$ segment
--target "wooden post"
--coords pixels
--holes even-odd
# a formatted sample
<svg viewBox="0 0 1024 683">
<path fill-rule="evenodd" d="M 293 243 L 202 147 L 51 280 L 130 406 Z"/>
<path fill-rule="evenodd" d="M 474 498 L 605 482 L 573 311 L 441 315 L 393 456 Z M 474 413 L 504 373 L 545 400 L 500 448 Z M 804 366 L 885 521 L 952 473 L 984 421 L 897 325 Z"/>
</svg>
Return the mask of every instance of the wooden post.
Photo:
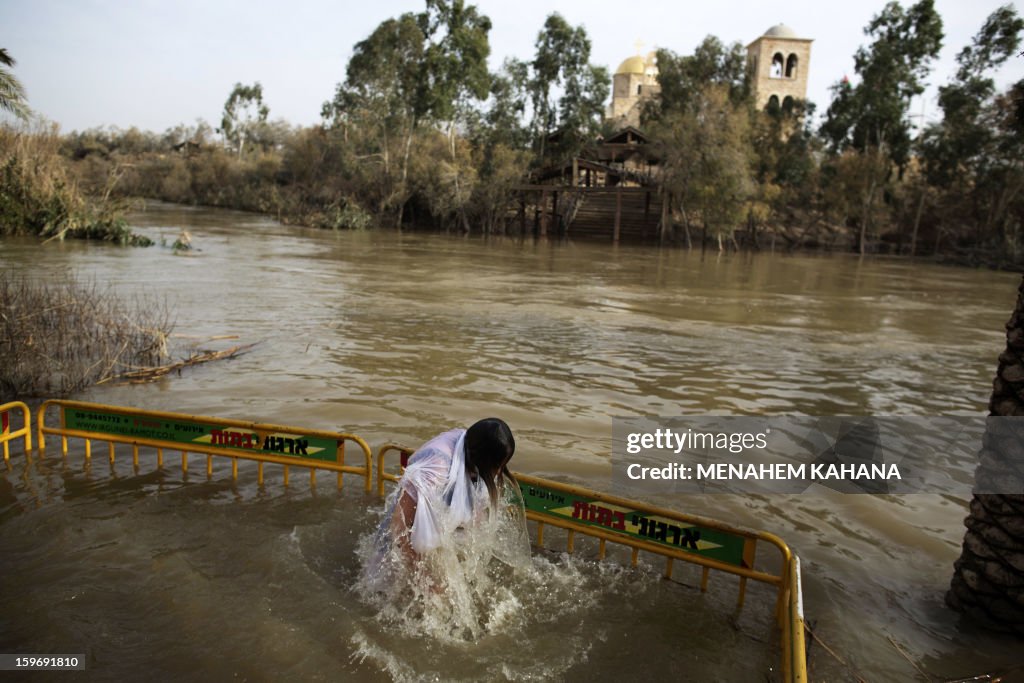
<svg viewBox="0 0 1024 683">
<path fill-rule="evenodd" d="M 525 211 L 526 205 L 524 192 L 520 192 L 519 202 L 520 206 L 520 228 L 521 236 L 525 235 L 526 229 L 526 224 Z"/>
<path fill-rule="evenodd" d="M 539 234 L 540 214 L 541 213 L 539 200 L 535 205 L 533 233 L 535 237 Z"/>
<path fill-rule="evenodd" d="M 649 190 L 645 191 L 644 216 L 643 221 L 642 236 L 645 240 L 648 235 L 648 230 L 649 214 L 651 194 Z"/>
<path fill-rule="evenodd" d="M 663 245 L 666 241 L 669 233 L 669 218 L 670 214 L 669 207 L 669 199 L 667 191 L 663 196 L 662 208 L 660 241 Z"/>
<path fill-rule="evenodd" d="M 622 189 L 621 184 L 616 187 L 616 208 L 614 224 L 613 242 L 617 244 L 620 239 L 621 222 L 622 202 Z"/>
<path fill-rule="evenodd" d="M 553 198 L 551 211 L 552 223 L 552 229 L 556 234 L 560 234 L 561 228 L 561 217 L 558 211 L 558 192 L 557 190 L 553 192 Z"/>
<path fill-rule="evenodd" d="M 547 224 L 548 220 L 547 213 L 548 191 L 545 189 L 541 191 L 540 212 L 540 236 L 543 237 L 547 235 Z"/>
</svg>

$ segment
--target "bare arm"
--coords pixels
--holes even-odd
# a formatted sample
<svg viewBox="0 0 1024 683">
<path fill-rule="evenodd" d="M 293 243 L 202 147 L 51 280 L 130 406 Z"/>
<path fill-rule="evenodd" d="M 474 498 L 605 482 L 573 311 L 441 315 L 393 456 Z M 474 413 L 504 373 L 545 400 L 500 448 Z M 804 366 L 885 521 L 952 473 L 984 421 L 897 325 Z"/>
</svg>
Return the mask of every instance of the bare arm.
<svg viewBox="0 0 1024 683">
<path fill-rule="evenodd" d="M 407 491 L 403 491 L 394 510 L 391 523 L 392 535 L 407 561 L 411 563 L 417 559 L 418 555 L 411 545 L 410 537 L 417 507 L 417 503 Z"/>
</svg>

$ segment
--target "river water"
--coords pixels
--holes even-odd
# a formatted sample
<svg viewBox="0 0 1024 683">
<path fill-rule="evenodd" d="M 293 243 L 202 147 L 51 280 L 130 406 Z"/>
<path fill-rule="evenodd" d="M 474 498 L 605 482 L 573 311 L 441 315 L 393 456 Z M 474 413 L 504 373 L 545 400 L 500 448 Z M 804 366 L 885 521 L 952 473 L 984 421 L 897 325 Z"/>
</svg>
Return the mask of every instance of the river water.
<svg viewBox="0 0 1024 683">
<path fill-rule="evenodd" d="M 381 232 L 324 232 L 291 227 L 251 214 L 151 203 L 131 216 L 136 229 L 167 245 L 189 229 L 196 250 L 183 256 L 166 246 L 130 250 L 83 242 L 0 241 L 0 268 L 50 280 L 69 272 L 110 285 L 116 292 L 164 301 L 175 314 L 174 352 L 256 342 L 250 353 L 149 384 L 97 387 L 73 398 L 134 407 L 355 432 L 375 447 L 389 440 L 415 445 L 444 429 L 494 414 L 510 422 L 519 445 L 512 469 L 607 491 L 610 485 L 612 415 L 984 415 L 1018 275 L 839 255 L 717 254 L 647 247 Z M 766 617 L 750 605 L 733 615 L 734 581 L 720 594 L 659 580 L 658 569 L 634 569 L 538 550 L 532 575 L 505 589 L 485 636 L 471 641 L 426 638 L 383 616 L 349 590 L 360 565 L 353 550 L 379 517 L 380 500 L 354 491 L 257 484 L 249 472 L 233 483 L 221 465 L 212 480 L 151 463 L 86 466 L 74 453 L 68 458 L 14 459 L 0 482 L 0 650 L 7 652 L 83 652 L 97 680 L 154 675 L 271 680 L 288 674 L 316 680 L 567 680 L 647 677 L 687 680 L 765 680 L 777 666 Z M 810 645 L 811 680 L 913 680 L 916 665 L 937 677 L 964 677 L 1021 664 L 1011 640 L 977 633 L 942 605 L 962 536 L 967 500 L 937 495 L 880 496 L 810 493 L 790 496 L 650 496 L 651 502 L 777 533 L 802 557 L 806 615 L 818 639 Z"/>
</svg>

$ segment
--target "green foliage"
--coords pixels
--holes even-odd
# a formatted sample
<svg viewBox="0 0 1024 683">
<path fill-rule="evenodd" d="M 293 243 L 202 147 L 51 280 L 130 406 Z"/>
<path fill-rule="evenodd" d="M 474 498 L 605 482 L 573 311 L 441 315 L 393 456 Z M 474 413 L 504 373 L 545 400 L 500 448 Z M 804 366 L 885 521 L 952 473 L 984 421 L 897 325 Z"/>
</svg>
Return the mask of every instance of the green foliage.
<svg viewBox="0 0 1024 683">
<path fill-rule="evenodd" d="M 566 161 L 602 135 L 616 133 L 602 117 L 610 83 L 608 72 L 590 64 L 590 41 L 585 30 L 552 13 L 537 35 L 535 56 L 527 62 L 508 58 L 496 73 L 487 73 L 489 19 L 463 0 L 427 0 L 422 11 L 387 19 L 355 47 L 344 78 L 323 108 L 323 125 L 295 129 L 260 114 L 262 92 L 240 86 L 225 129 L 233 132 L 232 152 L 215 143 L 209 125 L 176 126 L 160 135 L 131 129 L 94 129 L 64 136 L 60 150 L 67 169 L 63 186 L 98 196 L 142 196 L 271 213 L 283 221 L 334 229 L 360 229 L 391 224 L 500 233 L 519 215 L 521 195 L 516 192 L 530 170 Z M 941 23 L 929 0 L 905 9 L 890 3 L 865 29 L 872 42 L 856 51 L 857 85 L 838 84 L 824 126 L 812 132 L 813 106 L 805 101 L 755 112 L 743 47 L 708 36 L 689 56 L 659 50 L 659 95 L 647 101 L 642 116 L 655 176 L 669 201 L 671 220 L 703 228 L 720 243 L 746 235 L 752 245 L 768 232 L 790 246 L 969 253 L 980 246 L 1024 261 L 1024 80 L 1005 93 L 996 93 L 991 72 L 1018 50 L 1022 23 L 1012 6 L 995 11 L 960 57 L 956 78 L 939 90 L 943 120 L 910 145 L 909 98 L 918 93 L 941 40 Z M 71 210 L 59 199 L 3 205 L 8 216 L 24 210 L 51 226 Z M 7 187 L 22 186 L 35 154 L 20 154 L 7 172 Z M 242 126 L 244 109 L 255 113 L 251 127 Z M 29 223 L 20 213 L 8 226 Z"/>
<path fill-rule="evenodd" d="M 490 85 L 490 74 L 487 67 L 487 59 L 490 53 L 488 35 L 492 24 L 486 16 L 479 14 L 475 6 L 465 6 L 463 0 L 454 0 L 450 3 L 440 0 L 427 0 L 427 11 L 418 17 L 426 42 L 419 94 L 424 112 L 433 119 L 439 121 L 451 121 L 459 118 L 469 99 L 484 100 L 488 96 Z"/>
<path fill-rule="evenodd" d="M 937 56 L 942 44 L 942 22 L 934 7 L 933 0 L 921 0 L 906 11 L 897 2 L 891 2 L 866 26 L 865 33 L 875 39 L 871 46 L 859 48 L 855 56 L 855 70 L 862 80 L 854 87 L 842 81 L 833 86 L 833 99 L 820 132 L 831 144 L 834 151 L 851 148 L 862 151 L 872 148 L 884 148 L 886 154 L 901 168 L 909 161 L 910 143 L 908 109 L 911 97 L 921 94 L 931 61 Z"/>
<path fill-rule="evenodd" d="M 9 54 L 5 48 L 0 48 L 0 87 L 0 111 L 5 111 L 24 121 L 29 118 L 30 110 L 27 104 L 25 90 L 21 83 L 8 69 L 16 66 L 16 61 Z"/>
<path fill-rule="evenodd" d="M 935 184 L 948 187 L 964 177 L 964 171 L 980 171 L 980 167 L 999 157 L 992 145 L 1001 129 L 987 125 L 985 112 L 992 107 L 995 85 L 990 73 L 1017 52 L 1024 22 L 1010 5 L 996 10 L 987 20 L 970 45 L 963 48 L 958 57 L 959 68 L 953 81 L 939 88 L 939 104 L 944 114 L 942 124 L 929 128 L 922 145 L 923 157 L 927 165 L 929 178 Z"/>
<path fill-rule="evenodd" d="M 644 122 L 650 122 L 664 115 L 687 111 L 698 104 L 695 100 L 709 87 L 716 86 L 726 89 L 730 101 L 736 105 L 750 104 L 750 87 L 743 48 L 737 42 L 727 48 L 716 36 L 707 36 L 692 55 L 683 56 L 666 49 L 659 49 L 657 53 L 659 96 L 648 101 L 642 116 Z"/>
<path fill-rule="evenodd" d="M 67 237 L 112 241 L 123 245 L 148 246 L 153 243 L 149 239 L 128 230 L 121 205 L 104 199 L 89 201 L 68 176 L 63 159 L 59 153 L 60 142 L 54 128 L 44 128 L 34 131 L 16 130 L 0 127 L 0 234 L 33 234 L 52 239 L 63 239 Z"/>
<path fill-rule="evenodd" d="M 476 143 L 484 146 L 499 145 L 515 149 L 525 149 L 529 147 L 531 134 L 529 129 L 524 123 L 529 83 L 529 64 L 509 57 L 503 64 L 501 71 L 491 76 L 490 105 L 482 123 L 473 131 Z"/>
<path fill-rule="evenodd" d="M 663 114 L 651 127 L 652 141 L 662 165 L 662 189 L 668 194 L 673 205 L 682 209 L 688 223 L 691 218 L 699 217 L 706 230 L 721 243 L 723 237 L 731 234 L 734 227 L 743 217 L 754 191 L 751 168 L 748 112 L 732 104 L 727 86 L 709 87 L 690 98 L 686 109 Z"/>
<path fill-rule="evenodd" d="M 533 108 L 533 147 L 539 160 L 549 156 L 555 161 L 563 160 L 578 153 L 583 144 L 590 141 L 600 126 L 604 111 L 604 103 L 608 96 L 610 78 L 607 69 L 589 64 L 591 44 L 583 26 L 573 28 L 559 13 L 553 13 L 546 19 L 545 24 L 536 41 L 536 56 L 532 63 L 532 73 L 526 84 Z M 562 94 L 557 103 L 552 100 L 552 91 L 561 88 Z M 553 140 L 549 141 L 552 133 L 557 133 Z"/>
</svg>

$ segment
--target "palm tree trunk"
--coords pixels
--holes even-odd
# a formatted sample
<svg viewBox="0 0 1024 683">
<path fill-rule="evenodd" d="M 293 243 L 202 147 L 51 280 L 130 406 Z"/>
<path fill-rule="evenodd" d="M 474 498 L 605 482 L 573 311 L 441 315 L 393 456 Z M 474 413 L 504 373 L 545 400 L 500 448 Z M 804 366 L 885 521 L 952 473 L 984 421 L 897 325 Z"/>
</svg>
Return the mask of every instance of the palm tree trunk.
<svg viewBox="0 0 1024 683">
<path fill-rule="evenodd" d="M 967 528 L 960 558 L 956 561 L 950 589 L 946 596 L 946 603 L 952 608 L 993 629 L 1024 634 L 1024 491 L 1018 494 L 975 494 L 970 504 L 970 512 L 965 522 Z M 1015 310 L 1007 325 L 1007 348 L 1001 356 L 990 405 L 990 416 L 1024 417 L 1024 282 L 1021 283 Z M 978 482 L 991 475 L 989 461 L 995 459 L 994 468 L 1000 469 L 1002 457 L 989 446 L 994 430 L 991 424 L 987 431 L 976 475 Z"/>
</svg>

